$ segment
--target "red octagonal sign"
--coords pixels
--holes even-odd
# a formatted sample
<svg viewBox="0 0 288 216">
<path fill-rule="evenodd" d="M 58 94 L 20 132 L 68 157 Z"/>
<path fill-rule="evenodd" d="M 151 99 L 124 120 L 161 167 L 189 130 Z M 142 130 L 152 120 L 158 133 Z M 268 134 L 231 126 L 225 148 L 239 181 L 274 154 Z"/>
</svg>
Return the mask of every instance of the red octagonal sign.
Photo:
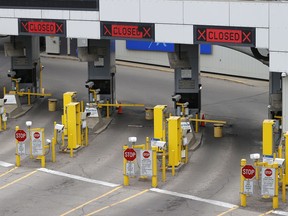
<svg viewBox="0 0 288 216">
<path fill-rule="evenodd" d="M 127 148 L 124 152 L 124 158 L 128 161 L 132 161 L 136 159 L 136 151 L 132 148 Z"/>
<path fill-rule="evenodd" d="M 256 172 L 254 167 L 251 165 L 245 165 L 242 169 L 242 175 L 247 179 L 252 179 L 254 177 Z"/>
<path fill-rule="evenodd" d="M 17 130 L 15 133 L 15 137 L 18 142 L 24 142 L 25 141 L 27 136 L 25 131 L 23 130 Z"/>
</svg>

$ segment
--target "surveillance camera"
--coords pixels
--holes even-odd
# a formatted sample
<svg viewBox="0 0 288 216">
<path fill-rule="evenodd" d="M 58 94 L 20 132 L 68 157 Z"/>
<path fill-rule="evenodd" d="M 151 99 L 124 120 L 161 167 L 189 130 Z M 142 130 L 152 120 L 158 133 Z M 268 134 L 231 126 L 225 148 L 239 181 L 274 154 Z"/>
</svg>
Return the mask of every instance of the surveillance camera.
<svg viewBox="0 0 288 216">
<path fill-rule="evenodd" d="M 179 94 L 172 96 L 172 101 L 177 102 L 181 99 L 181 95 L 177 95 Z"/>
<path fill-rule="evenodd" d="M 46 141 L 49 145 L 51 142 L 51 140 L 50 139 L 46 139 Z"/>
<path fill-rule="evenodd" d="M 85 85 L 86 88 L 92 88 L 94 86 L 94 82 L 87 82 Z"/>
<path fill-rule="evenodd" d="M 281 77 L 286 77 L 287 75 L 287 73 L 283 72 L 282 74 L 281 72 Z"/>
<path fill-rule="evenodd" d="M 55 129 L 59 132 L 57 133 L 62 133 L 64 130 L 64 125 L 60 124 L 56 124 L 55 127 Z"/>
<path fill-rule="evenodd" d="M 97 89 L 95 90 L 97 94 L 100 92 L 100 89 Z"/>
<path fill-rule="evenodd" d="M 134 143 L 137 142 L 137 137 L 129 137 L 128 140 L 130 143 Z"/>
<path fill-rule="evenodd" d="M 16 76 L 16 72 L 14 71 L 8 71 L 8 72 L 7 76 L 11 78 L 15 77 Z"/>
<path fill-rule="evenodd" d="M 184 107 L 188 107 L 189 103 L 190 102 L 185 102 L 184 105 Z"/>
<path fill-rule="evenodd" d="M 260 154 L 258 153 L 253 153 L 255 154 L 250 154 L 250 159 L 254 160 L 258 160 L 260 158 Z"/>
<path fill-rule="evenodd" d="M 26 125 L 27 127 L 31 127 L 32 125 L 32 121 L 26 121 Z"/>
</svg>

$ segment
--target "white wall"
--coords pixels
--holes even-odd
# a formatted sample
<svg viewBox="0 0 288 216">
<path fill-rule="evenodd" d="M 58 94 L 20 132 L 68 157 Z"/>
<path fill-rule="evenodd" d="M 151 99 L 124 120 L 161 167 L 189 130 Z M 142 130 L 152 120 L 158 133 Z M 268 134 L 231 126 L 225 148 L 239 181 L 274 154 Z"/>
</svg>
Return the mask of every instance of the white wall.
<svg viewBox="0 0 288 216">
<path fill-rule="evenodd" d="M 233 75 L 246 77 L 250 77 L 269 80 L 269 71 L 268 66 L 265 65 L 251 57 L 242 53 L 225 47 L 217 46 L 212 46 L 212 55 L 200 55 L 200 70 L 202 71 L 223 74 Z M 167 53 L 162 52 L 150 51 L 152 52 L 144 51 L 132 51 L 126 49 L 126 41 L 116 41 L 116 58 L 119 60 L 123 60 L 127 61 L 144 63 L 163 66 L 169 66 L 169 63 Z"/>
</svg>

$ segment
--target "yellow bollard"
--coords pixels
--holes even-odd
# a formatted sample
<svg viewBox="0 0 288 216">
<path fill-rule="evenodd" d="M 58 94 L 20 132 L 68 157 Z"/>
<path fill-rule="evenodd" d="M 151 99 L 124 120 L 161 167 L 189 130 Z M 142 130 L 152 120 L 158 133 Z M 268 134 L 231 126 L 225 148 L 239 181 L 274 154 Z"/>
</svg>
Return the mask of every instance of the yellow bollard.
<svg viewBox="0 0 288 216">
<path fill-rule="evenodd" d="M 45 168 L 46 164 L 46 158 L 43 154 L 41 157 L 41 167 L 44 168 Z"/>
<path fill-rule="evenodd" d="M 259 180 L 259 168 L 258 164 L 259 160 L 257 158 L 254 163 L 255 169 L 255 176 L 256 180 Z"/>
<path fill-rule="evenodd" d="M 31 105 L 31 94 L 30 96 L 31 91 L 29 87 L 28 90 L 28 105 Z"/>
<path fill-rule="evenodd" d="M 150 142 L 149 141 L 149 137 L 146 137 L 145 149 L 148 150 L 149 150 L 149 146 Z"/>
<path fill-rule="evenodd" d="M 20 155 L 18 153 L 18 145 L 19 143 L 17 139 L 16 142 L 16 155 L 15 153 L 16 157 L 16 167 L 20 167 L 21 163 L 20 165 L 20 159 L 21 161 Z M 19 126 L 16 126 L 15 128 L 15 132 L 19 130 Z"/>
<path fill-rule="evenodd" d="M 167 150 L 163 149 L 162 158 L 162 182 L 166 182 L 166 151 Z"/>
<path fill-rule="evenodd" d="M 172 164 L 172 176 L 175 176 L 175 166 L 176 165 Z M 172 150 L 170 155 L 168 156 L 174 158 L 175 156 L 175 150 Z"/>
<path fill-rule="evenodd" d="M 6 87 L 3 87 L 3 94 L 5 97 L 6 93 Z"/>
<path fill-rule="evenodd" d="M 109 101 L 107 99 L 107 105 L 108 103 L 107 110 L 107 116 L 105 117 L 109 118 L 110 116 L 110 110 L 108 109 L 110 109 L 109 105 Z"/>
<path fill-rule="evenodd" d="M 283 178 L 282 185 L 282 202 L 286 203 L 286 189 L 285 178 L 285 174 L 283 174 L 282 180 Z"/>
<path fill-rule="evenodd" d="M 156 188 L 158 185 L 157 169 L 157 147 L 152 147 L 152 187 Z"/>
<path fill-rule="evenodd" d="M 246 164 L 246 159 L 241 159 L 240 174 L 240 197 L 241 205 L 242 207 L 246 207 L 246 194 L 244 194 L 244 181 L 245 179 L 243 175 L 242 174 L 242 169 Z"/>
<path fill-rule="evenodd" d="M 85 133 L 85 139 L 86 137 L 85 141 L 87 147 L 88 145 L 88 128 L 86 124 Z"/>
<path fill-rule="evenodd" d="M 200 115 L 196 114 L 196 118 L 195 127 L 195 132 L 198 133 L 199 131 L 199 121 L 198 123 L 199 116 Z"/>
<path fill-rule="evenodd" d="M 123 185 L 125 186 L 129 186 L 129 177 L 126 173 L 126 167 L 127 161 L 124 157 L 123 155 Z M 123 146 L 123 151 L 127 149 L 129 147 L 127 146 Z"/>
<path fill-rule="evenodd" d="M 56 141 L 54 137 L 52 139 L 52 145 L 51 149 L 52 153 L 52 162 L 56 162 L 56 150 L 55 145 L 56 147 Z"/>
<path fill-rule="evenodd" d="M 275 168 L 275 195 L 273 197 L 273 209 L 277 209 L 279 206 L 278 196 L 279 192 L 278 179 L 278 165 L 279 164 L 275 163 L 273 164 L 273 168 Z"/>
</svg>

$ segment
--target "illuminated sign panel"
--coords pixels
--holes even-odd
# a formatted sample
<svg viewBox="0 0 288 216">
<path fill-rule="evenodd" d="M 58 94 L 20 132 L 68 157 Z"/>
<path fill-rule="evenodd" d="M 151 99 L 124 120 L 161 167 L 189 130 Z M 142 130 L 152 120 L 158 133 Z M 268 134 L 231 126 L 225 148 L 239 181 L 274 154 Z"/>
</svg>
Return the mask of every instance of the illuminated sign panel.
<svg viewBox="0 0 288 216">
<path fill-rule="evenodd" d="M 251 47 L 255 46 L 255 28 L 237 27 L 226 27 L 204 26 L 194 26 L 194 43 L 198 44 L 201 43 L 221 44 L 225 44 L 247 46 L 251 46 Z"/>
<path fill-rule="evenodd" d="M 19 19 L 19 35 L 33 35 L 52 36 L 65 36 L 66 34 L 66 28 L 65 21 L 61 20 L 35 20 Z"/>
<path fill-rule="evenodd" d="M 105 22 L 101 22 L 101 38 L 105 38 L 132 39 L 150 40 L 154 40 L 154 24 L 133 23 L 117 23 Z"/>
</svg>

